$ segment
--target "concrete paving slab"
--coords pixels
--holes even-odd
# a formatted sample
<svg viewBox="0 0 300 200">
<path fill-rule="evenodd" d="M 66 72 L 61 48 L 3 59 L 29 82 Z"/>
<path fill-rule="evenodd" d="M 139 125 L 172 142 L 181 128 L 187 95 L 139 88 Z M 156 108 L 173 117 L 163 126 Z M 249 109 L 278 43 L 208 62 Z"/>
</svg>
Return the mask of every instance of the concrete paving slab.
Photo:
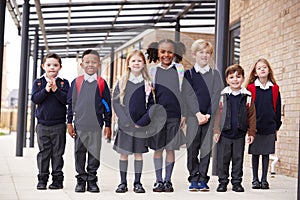
<svg viewBox="0 0 300 200">
<path fill-rule="evenodd" d="M 112 148 L 112 143 L 103 142 L 101 154 L 101 166 L 98 172 L 101 192 L 96 194 L 87 192 L 83 193 L 75 193 L 74 188 L 76 183 L 73 150 L 73 139 L 67 136 L 67 142 L 66 151 L 64 157 L 65 161 L 64 170 L 65 176 L 64 189 L 60 190 L 46 190 L 42 191 L 36 190 L 37 178 L 37 174 L 36 155 L 38 151 L 36 143 L 34 148 L 23 148 L 23 157 L 15 157 L 16 132 L 10 135 L 0 136 L 0 200 L 93 200 L 97 199 L 114 200 L 138 200 L 142 199 L 153 200 L 174 200 L 187 199 L 191 200 L 196 199 L 223 200 L 232 199 L 255 200 L 259 199 L 270 200 L 291 200 L 296 199 L 297 189 L 297 179 L 281 175 L 275 175 L 274 178 L 268 177 L 271 189 L 269 190 L 255 190 L 251 189 L 251 169 L 245 167 L 244 170 L 243 184 L 245 188 L 245 193 L 237 193 L 232 191 L 229 184 L 228 191 L 224 193 L 215 192 L 218 185 L 217 177 L 212 175 L 209 184 L 211 190 L 208 192 L 191 192 L 187 189 L 189 185 L 187 181 L 188 172 L 186 166 L 186 149 L 182 148 L 180 151 L 176 152 L 176 162 L 173 174 L 172 180 L 175 189 L 175 193 L 155 193 L 151 191 L 155 180 L 152 158 L 153 152 L 151 151 L 144 156 L 144 169 L 142 177 L 142 181 L 143 185 L 146 190 L 146 194 L 135 194 L 132 190 L 132 184 L 134 176 L 133 171 L 133 161 L 132 155 L 129 160 L 128 184 L 129 190 L 126 194 L 118 194 L 114 192 L 119 182 L 118 162 L 119 156 Z M 48 183 L 51 184 L 51 177 Z"/>
</svg>

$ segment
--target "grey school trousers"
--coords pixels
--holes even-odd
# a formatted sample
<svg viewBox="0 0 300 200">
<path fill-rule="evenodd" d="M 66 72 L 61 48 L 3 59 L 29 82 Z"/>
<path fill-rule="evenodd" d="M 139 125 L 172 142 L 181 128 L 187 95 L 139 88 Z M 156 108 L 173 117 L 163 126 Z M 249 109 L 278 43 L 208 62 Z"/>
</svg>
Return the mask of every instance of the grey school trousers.
<svg viewBox="0 0 300 200">
<path fill-rule="evenodd" d="M 210 177 L 207 175 L 210 162 L 211 151 L 212 145 L 212 134 L 209 130 L 209 123 L 199 126 L 198 122 L 196 117 L 187 117 L 187 124 L 186 122 L 187 127 L 186 132 L 187 144 L 187 166 L 189 173 L 188 182 L 198 182 L 203 181 L 207 183 L 209 181 Z"/>
<path fill-rule="evenodd" d="M 77 173 L 76 177 L 78 180 L 85 181 L 93 181 L 97 182 L 98 180 L 97 175 L 97 171 L 100 165 L 100 153 L 102 141 L 101 140 L 101 131 L 100 129 L 97 131 L 82 131 L 76 130 L 75 145 L 75 168 Z M 87 167 L 86 164 L 86 158 L 87 160 Z"/>
<path fill-rule="evenodd" d="M 242 182 L 243 170 L 244 151 L 245 143 L 245 137 L 240 138 L 236 139 L 231 139 L 224 137 L 221 136 L 219 141 L 217 144 L 217 148 L 218 156 L 217 154 L 218 166 L 218 179 L 220 184 L 225 184 L 226 186 L 229 182 L 229 170 L 230 162 L 232 162 L 231 175 L 231 181 L 232 185 L 239 184 Z"/>
<path fill-rule="evenodd" d="M 39 172 L 38 179 L 47 182 L 50 173 L 49 171 L 50 159 L 51 163 L 53 180 L 63 180 L 63 174 L 62 169 L 64 164 L 63 155 L 65 151 L 66 137 L 66 124 L 59 124 L 51 126 L 46 126 L 41 124 L 37 124 L 36 128 L 37 136 L 37 141 L 39 149 L 39 153 L 37 155 L 37 164 Z"/>
</svg>

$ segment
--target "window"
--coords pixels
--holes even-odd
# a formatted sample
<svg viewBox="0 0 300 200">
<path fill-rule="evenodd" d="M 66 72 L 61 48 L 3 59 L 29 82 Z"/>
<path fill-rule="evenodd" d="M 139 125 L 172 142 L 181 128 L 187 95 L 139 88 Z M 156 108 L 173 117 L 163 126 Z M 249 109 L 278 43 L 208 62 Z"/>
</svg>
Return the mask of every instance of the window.
<svg viewBox="0 0 300 200">
<path fill-rule="evenodd" d="M 230 28 L 229 38 L 230 36 L 229 53 L 229 65 L 235 64 L 239 64 L 240 62 L 240 22 L 239 22 L 235 24 Z"/>
</svg>

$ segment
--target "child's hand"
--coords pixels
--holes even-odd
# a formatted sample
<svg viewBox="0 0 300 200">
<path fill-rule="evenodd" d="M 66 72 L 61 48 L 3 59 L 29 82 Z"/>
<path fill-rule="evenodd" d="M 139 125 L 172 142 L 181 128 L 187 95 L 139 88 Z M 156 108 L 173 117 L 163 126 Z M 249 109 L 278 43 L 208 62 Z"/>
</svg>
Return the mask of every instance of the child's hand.
<svg viewBox="0 0 300 200">
<path fill-rule="evenodd" d="M 69 135 L 73 138 L 75 138 L 76 134 L 76 133 L 72 124 L 70 123 L 67 124 L 67 128 Z"/>
<path fill-rule="evenodd" d="M 210 117 L 210 115 L 206 114 L 208 115 L 204 115 L 200 112 L 196 113 L 196 115 L 198 122 L 199 125 L 203 125 L 203 124 L 207 123 Z"/>
<path fill-rule="evenodd" d="M 252 144 L 254 140 L 254 136 L 248 136 L 247 141 L 248 144 Z"/>
<path fill-rule="evenodd" d="M 207 120 L 208 122 L 211 116 L 210 114 L 206 114 L 205 116 Z"/>
<path fill-rule="evenodd" d="M 109 127 L 105 127 L 104 132 L 105 139 L 111 140 L 109 139 L 111 139 L 111 128 Z"/>
<path fill-rule="evenodd" d="M 186 121 L 186 117 L 182 117 L 181 120 L 180 127 L 183 128 L 184 128 Z"/>
<path fill-rule="evenodd" d="M 47 92 L 50 92 L 51 88 L 51 84 L 52 84 L 50 80 L 49 83 L 48 81 L 45 88 Z"/>
<path fill-rule="evenodd" d="M 54 93 L 57 89 L 56 80 L 55 78 L 51 78 L 51 89 Z"/>
<path fill-rule="evenodd" d="M 217 144 L 220 138 L 220 134 L 214 134 L 214 140 Z"/>
</svg>

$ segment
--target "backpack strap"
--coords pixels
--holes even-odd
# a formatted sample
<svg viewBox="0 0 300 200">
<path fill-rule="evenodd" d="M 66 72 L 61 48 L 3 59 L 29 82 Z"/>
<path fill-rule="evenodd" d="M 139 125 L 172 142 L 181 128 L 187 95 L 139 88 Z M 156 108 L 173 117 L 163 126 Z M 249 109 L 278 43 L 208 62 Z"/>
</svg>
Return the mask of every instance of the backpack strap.
<svg viewBox="0 0 300 200">
<path fill-rule="evenodd" d="M 253 102 L 255 102 L 256 96 L 256 87 L 254 83 L 250 83 L 252 84 L 249 84 L 247 88 L 251 93 Z"/>
<path fill-rule="evenodd" d="M 102 96 L 104 89 L 105 85 L 104 80 L 102 77 L 98 76 L 97 78 L 97 82 L 100 96 L 102 104 L 104 105 L 106 112 L 110 112 L 110 109 L 108 104 L 104 98 L 102 98 Z M 78 96 L 79 95 L 83 81 L 84 81 L 84 75 L 83 75 L 76 77 L 76 88 L 78 92 Z"/>
<path fill-rule="evenodd" d="M 104 85 L 104 80 L 103 78 L 99 76 L 98 78 L 97 76 L 97 78 L 98 87 L 100 96 L 101 98 L 104 90 L 105 84 Z M 84 80 L 84 76 L 82 74 L 80 77 L 79 75 L 76 79 L 76 88 L 78 92 L 79 95 L 81 88 L 81 87 Z"/>
<path fill-rule="evenodd" d="M 105 84 L 104 79 L 100 76 L 97 77 L 97 82 L 100 96 L 102 104 L 103 104 L 107 113 L 111 112 L 110 108 L 107 102 L 103 97 L 102 99 L 103 90 L 104 92 Z"/>
<path fill-rule="evenodd" d="M 79 95 L 83 81 L 84 80 L 84 76 L 82 74 L 80 77 L 79 75 L 76 79 L 76 87 L 78 94 Z"/>
<path fill-rule="evenodd" d="M 150 80 L 153 84 L 154 87 L 155 81 L 155 77 L 157 69 L 158 68 L 154 65 L 152 65 L 151 67 L 150 65 L 149 72 L 149 76 Z"/>
<path fill-rule="evenodd" d="M 98 76 L 97 79 L 98 87 L 100 96 L 101 98 L 104 90 L 105 85 L 104 80 L 102 77 Z"/>
<path fill-rule="evenodd" d="M 272 96 L 273 104 L 274 112 L 276 112 L 277 100 L 278 100 L 279 90 L 279 86 L 276 84 L 274 84 L 272 88 Z"/>
<path fill-rule="evenodd" d="M 272 98 L 273 108 L 276 113 L 277 99 L 278 101 L 279 90 L 279 86 L 276 84 L 275 83 L 272 87 Z M 252 83 L 248 85 L 247 89 L 251 92 L 252 96 L 252 99 L 255 103 L 256 95 L 256 87 L 254 83 Z"/>
<path fill-rule="evenodd" d="M 246 108 L 249 109 L 251 105 L 252 97 L 248 95 L 247 94 L 246 104 Z"/>
<path fill-rule="evenodd" d="M 220 111 L 220 115 L 222 113 L 223 109 L 224 100 L 224 96 L 222 94 L 220 97 L 219 105 Z"/>
<path fill-rule="evenodd" d="M 182 64 L 180 64 L 176 63 L 175 66 L 178 74 L 180 91 L 182 90 L 182 86 L 184 75 L 184 68 Z"/>
</svg>

